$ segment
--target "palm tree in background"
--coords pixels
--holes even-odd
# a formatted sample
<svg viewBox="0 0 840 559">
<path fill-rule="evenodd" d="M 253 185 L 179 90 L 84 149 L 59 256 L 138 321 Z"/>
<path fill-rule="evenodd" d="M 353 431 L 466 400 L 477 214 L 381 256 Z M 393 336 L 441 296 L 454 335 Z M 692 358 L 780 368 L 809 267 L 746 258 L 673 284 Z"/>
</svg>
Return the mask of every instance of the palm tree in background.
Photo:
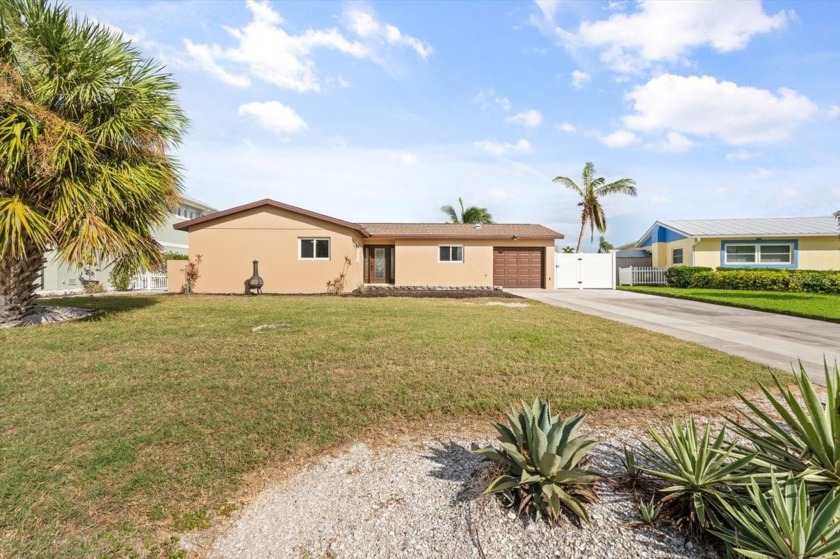
<svg viewBox="0 0 840 559">
<path fill-rule="evenodd" d="M 180 201 L 181 170 L 168 152 L 180 142 L 188 121 L 175 99 L 177 84 L 157 63 L 144 59 L 121 35 L 100 24 L 74 16 L 64 5 L 49 5 L 46 0 L 3 0 L 0 4 L 0 323 L 16 321 L 34 311 L 35 283 L 44 264 L 46 251 L 53 249 L 61 262 L 80 268 L 99 262 L 112 262 L 115 269 L 127 272 L 156 267 L 162 260 L 160 247 L 153 237 L 152 228 L 164 224 L 169 213 Z"/>
<path fill-rule="evenodd" d="M 493 223 L 492 216 L 487 209 L 475 206 L 465 207 L 462 199 L 460 196 L 458 200 L 460 207 L 460 215 L 453 206 L 449 205 L 441 206 L 440 210 L 449 218 L 452 223 L 467 223 L 480 224 L 484 223 L 488 224 Z"/>
<path fill-rule="evenodd" d="M 610 243 L 606 240 L 604 236 L 600 236 L 599 240 L 599 244 L 598 253 L 608 253 L 614 249 L 614 245 Z"/>
<path fill-rule="evenodd" d="M 634 179 L 624 178 L 606 185 L 603 177 L 594 178 L 595 170 L 593 162 L 587 162 L 583 169 L 581 187 L 568 177 L 558 176 L 554 178 L 553 182 L 561 184 L 581 195 L 582 200 L 577 204 L 582 207 L 581 218 L 581 227 L 577 245 L 575 252 L 581 252 L 582 240 L 586 225 L 590 224 L 591 234 L 591 240 L 594 241 L 594 232 L 597 227 L 599 232 L 604 233 L 607 227 L 606 220 L 600 200 L 602 197 L 614 194 L 626 194 L 632 196 L 637 195 Z"/>
</svg>

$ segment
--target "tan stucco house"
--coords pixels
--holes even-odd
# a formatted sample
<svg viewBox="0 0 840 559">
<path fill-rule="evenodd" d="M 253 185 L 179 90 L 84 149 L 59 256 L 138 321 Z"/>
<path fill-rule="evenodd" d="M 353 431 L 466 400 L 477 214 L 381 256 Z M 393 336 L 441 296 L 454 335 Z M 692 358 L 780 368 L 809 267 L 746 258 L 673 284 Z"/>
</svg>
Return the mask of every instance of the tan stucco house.
<svg viewBox="0 0 840 559">
<path fill-rule="evenodd" d="M 666 220 L 655 222 L 635 244 L 634 248 L 649 251 L 654 267 L 668 267 L 676 265 L 734 268 L 769 268 L 823 270 L 840 270 L 840 239 L 837 221 L 831 216 L 815 217 L 720 219 Z"/>
<path fill-rule="evenodd" d="M 390 284 L 395 286 L 506 287 L 553 287 L 555 242 L 564 235 L 540 225 L 527 224 L 371 223 L 353 223 L 272 200 L 265 199 L 176 224 L 174 229 L 188 232 L 190 258 L 201 255 L 200 276 L 194 290 L 199 293 L 243 293 L 246 279 L 251 277 L 253 260 L 258 260 L 264 293 L 320 293 L 326 291 L 327 282 L 346 272 L 346 291 L 367 284 Z M 170 290 L 182 285 L 177 276 L 169 280 Z"/>
</svg>

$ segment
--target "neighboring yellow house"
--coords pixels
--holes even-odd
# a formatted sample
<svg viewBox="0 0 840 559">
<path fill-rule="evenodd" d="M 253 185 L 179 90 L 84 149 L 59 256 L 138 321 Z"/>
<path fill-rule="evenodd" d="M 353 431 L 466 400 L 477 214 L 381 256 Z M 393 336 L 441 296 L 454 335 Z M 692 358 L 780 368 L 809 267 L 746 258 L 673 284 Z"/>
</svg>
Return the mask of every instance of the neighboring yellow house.
<svg viewBox="0 0 840 559">
<path fill-rule="evenodd" d="M 655 222 L 634 246 L 651 251 L 652 265 L 656 267 L 669 267 L 675 265 L 703 266 L 709 267 L 807 269 L 812 270 L 840 270 L 840 232 L 837 221 L 833 217 L 773 218 L 673 220 Z"/>
<path fill-rule="evenodd" d="M 399 286 L 500 287 L 554 287 L 555 240 L 564 236 L 538 224 L 489 224 L 353 223 L 267 199 L 175 224 L 174 229 L 189 232 L 189 257 L 203 256 L 195 291 L 199 293 L 242 293 L 252 273 L 252 261 L 257 260 L 264 293 L 325 293 L 327 282 L 345 273 L 345 290 L 352 290 L 363 284 L 381 284 Z M 170 271 L 170 290 L 176 290 L 183 282 L 174 268 Z"/>
</svg>

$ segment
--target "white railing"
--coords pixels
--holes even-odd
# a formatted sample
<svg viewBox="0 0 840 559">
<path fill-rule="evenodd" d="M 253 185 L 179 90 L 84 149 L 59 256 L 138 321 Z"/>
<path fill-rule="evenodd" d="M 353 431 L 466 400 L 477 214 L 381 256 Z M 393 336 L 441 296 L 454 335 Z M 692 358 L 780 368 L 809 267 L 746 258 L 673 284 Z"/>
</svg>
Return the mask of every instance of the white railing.
<svg viewBox="0 0 840 559">
<path fill-rule="evenodd" d="M 168 286 L 166 273 L 150 272 L 140 273 L 133 278 L 131 288 L 132 290 L 155 291 L 166 291 Z"/>
<path fill-rule="evenodd" d="M 666 285 L 666 268 L 650 267 L 631 267 L 619 268 L 619 285 Z"/>
</svg>

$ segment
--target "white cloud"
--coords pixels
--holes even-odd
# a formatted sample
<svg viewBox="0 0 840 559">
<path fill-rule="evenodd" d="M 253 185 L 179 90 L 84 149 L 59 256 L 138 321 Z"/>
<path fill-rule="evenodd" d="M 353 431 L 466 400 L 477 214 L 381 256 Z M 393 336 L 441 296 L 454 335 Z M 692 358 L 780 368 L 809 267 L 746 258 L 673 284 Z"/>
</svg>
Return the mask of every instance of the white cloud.
<svg viewBox="0 0 840 559">
<path fill-rule="evenodd" d="M 474 146 L 481 151 L 499 157 L 517 154 L 528 154 L 532 152 L 532 146 L 527 140 L 521 139 L 514 144 L 510 143 L 502 143 L 486 140 L 475 142 Z"/>
<path fill-rule="evenodd" d="M 731 162 L 752 160 L 753 159 L 764 158 L 764 153 L 759 151 L 751 151 L 740 149 L 739 150 L 732 152 L 727 153 L 725 157 L 726 161 Z"/>
<path fill-rule="evenodd" d="M 633 102 L 635 112 L 622 118 L 626 128 L 635 131 L 651 132 L 670 131 L 695 135 L 716 137 L 729 144 L 736 145 L 757 142 L 775 142 L 787 138 L 791 131 L 817 113 L 817 106 L 806 97 L 786 88 L 779 89 L 777 94 L 762 89 L 740 86 L 732 82 L 719 81 L 711 76 L 687 77 L 664 73 L 630 92 L 626 98 Z"/>
<path fill-rule="evenodd" d="M 553 21 L 555 16 L 557 12 L 561 6 L 561 0 L 535 0 L 535 2 L 545 18 L 550 21 Z"/>
<path fill-rule="evenodd" d="M 768 169 L 760 167 L 748 175 L 749 178 L 753 180 L 758 180 L 768 178 L 773 176 L 773 172 Z"/>
<path fill-rule="evenodd" d="M 827 111 L 827 115 L 830 119 L 837 118 L 840 114 L 840 105 L 831 105 Z"/>
<path fill-rule="evenodd" d="M 632 132 L 625 130 L 617 130 L 614 132 L 601 138 L 602 142 L 609 147 L 613 148 L 626 147 L 639 143 L 640 139 Z"/>
<path fill-rule="evenodd" d="M 360 8 L 355 7 L 346 9 L 343 14 L 343 19 L 346 25 L 352 32 L 361 37 L 396 46 L 404 46 L 412 49 L 423 59 L 428 58 L 433 52 L 432 46 L 426 42 L 411 36 L 403 34 L 400 29 L 393 25 L 379 22 L 371 12 Z"/>
<path fill-rule="evenodd" d="M 601 50 L 601 60 L 618 72 L 635 72 L 648 67 L 654 63 L 674 63 L 683 61 L 694 48 L 708 47 L 722 53 L 745 48 L 753 36 L 783 28 L 797 17 L 793 11 L 781 11 L 771 15 L 765 12 L 759 0 L 747 0 L 726 3 L 724 8 L 719 0 L 695 0 L 690 2 L 639 0 L 636 11 L 629 13 L 614 13 L 605 19 L 594 21 L 583 21 L 574 33 L 553 25 L 553 12 L 548 12 L 538 3 L 546 20 L 534 23 L 537 27 L 555 37 L 568 48 L 593 48 Z M 620 8 L 617 4 L 610 8 Z"/>
<path fill-rule="evenodd" d="M 591 80 L 591 76 L 587 73 L 579 70 L 575 70 L 571 73 L 572 79 L 571 84 L 574 89 L 581 89 Z"/>
<path fill-rule="evenodd" d="M 488 109 L 495 105 L 507 113 L 512 107 L 512 102 L 506 97 L 497 93 L 492 87 L 488 89 L 481 89 L 473 98 L 473 102 L 479 105 L 482 110 Z"/>
<path fill-rule="evenodd" d="M 415 166 L 418 162 L 418 157 L 412 153 L 408 152 L 403 152 L 399 154 L 399 158 L 402 164 L 406 166 Z"/>
<path fill-rule="evenodd" d="M 567 122 L 564 122 L 556 126 L 557 129 L 563 132 L 570 133 L 575 132 L 576 130 L 575 126 Z"/>
<path fill-rule="evenodd" d="M 694 142 L 682 135 L 676 132 L 671 131 L 666 134 L 666 139 L 661 142 L 660 146 L 663 151 L 676 153 L 688 151 L 694 146 Z"/>
<path fill-rule="evenodd" d="M 272 101 L 268 102 L 255 102 L 241 105 L 238 110 L 238 115 L 248 117 L 255 121 L 258 125 L 279 135 L 284 136 L 300 132 L 306 128 L 306 124 L 303 118 L 291 108 L 277 101 Z"/>
<path fill-rule="evenodd" d="M 729 193 L 730 189 L 727 187 L 719 187 L 715 189 L 714 193 L 719 196 L 725 195 Z"/>
<path fill-rule="evenodd" d="M 518 113 L 506 119 L 507 123 L 517 124 L 529 128 L 538 128 L 542 122 L 542 116 L 539 111 L 532 109 Z"/>
<path fill-rule="evenodd" d="M 298 35 L 289 34 L 283 29 L 284 19 L 266 2 L 248 0 L 246 5 L 252 16 L 251 22 L 241 28 L 226 28 L 227 32 L 238 43 L 236 47 L 226 49 L 216 45 L 199 45 L 185 39 L 187 51 L 201 67 L 226 83 L 246 88 L 250 83 L 250 78 L 258 79 L 282 88 L 302 92 L 320 90 L 320 82 L 312 56 L 313 51 L 320 49 L 334 50 L 346 55 L 361 58 L 371 57 L 371 52 L 365 45 L 348 39 L 335 28 L 320 30 L 309 29 Z M 224 68 L 223 64 L 238 68 L 238 74 Z"/>
<path fill-rule="evenodd" d="M 219 65 L 216 60 L 222 56 L 222 49 L 216 45 L 204 45 L 192 43 L 189 39 L 185 39 L 184 42 L 187 52 L 198 64 L 203 69 L 218 79 L 230 85 L 238 87 L 246 88 L 251 85 L 251 81 L 248 76 L 232 74 Z"/>
<path fill-rule="evenodd" d="M 270 3 L 248 0 L 246 5 L 251 14 L 251 21 L 241 28 L 224 27 L 236 45 L 225 49 L 217 44 L 196 44 L 188 39 L 184 40 L 186 50 L 198 66 L 225 83 L 239 87 L 249 87 L 253 79 L 267 82 L 279 88 L 301 92 L 321 90 L 321 82 L 313 56 L 316 50 L 332 50 L 351 57 L 380 61 L 376 50 L 378 45 L 406 46 L 425 59 L 433 50 L 427 43 L 402 33 L 397 27 L 377 21 L 372 14 L 355 9 L 346 11 L 344 21 L 361 40 L 351 40 L 336 28 L 320 29 L 308 29 L 296 35 L 284 30 L 285 21 Z M 342 77 L 330 79 L 342 87 L 348 82 Z"/>
</svg>

